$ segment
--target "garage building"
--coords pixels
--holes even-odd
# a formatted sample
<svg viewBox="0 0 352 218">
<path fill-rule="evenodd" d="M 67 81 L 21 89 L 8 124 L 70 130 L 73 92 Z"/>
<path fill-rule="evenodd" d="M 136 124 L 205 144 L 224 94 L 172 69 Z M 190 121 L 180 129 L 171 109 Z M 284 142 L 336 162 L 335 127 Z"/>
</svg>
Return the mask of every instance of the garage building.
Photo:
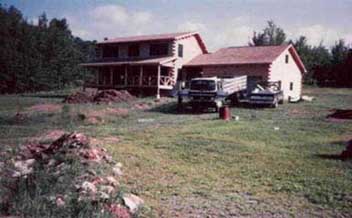
<svg viewBox="0 0 352 218">
<path fill-rule="evenodd" d="M 301 98 L 302 82 L 302 76 L 306 71 L 305 67 L 295 49 L 292 45 L 281 45 L 279 46 L 255 46 L 233 47 L 223 48 L 213 53 L 199 55 L 193 59 L 184 66 L 184 76 L 188 79 L 196 77 L 209 77 L 216 76 L 225 78 L 242 75 L 248 75 L 248 85 L 254 84 L 258 81 L 264 81 L 273 82 L 280 81 L 284 96 L 284 100 Z"/>
</svg>

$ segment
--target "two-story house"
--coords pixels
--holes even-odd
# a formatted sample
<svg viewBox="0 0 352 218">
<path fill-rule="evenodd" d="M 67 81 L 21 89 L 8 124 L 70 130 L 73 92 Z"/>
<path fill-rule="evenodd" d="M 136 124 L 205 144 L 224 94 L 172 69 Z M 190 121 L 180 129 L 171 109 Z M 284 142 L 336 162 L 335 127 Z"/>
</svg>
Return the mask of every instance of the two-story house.
<svg viewBox="0 0 352 218">
<path fill-rule="evenodd" d="M 122 37 L 111 39 L 107 39 L 101 42 L 97 43 L 97 59 L 80 65 L 97 71 L 97 80 L 87 85 L 89 87 L 105 89 L 109 88 L 120 89 L 124 89 L 151 94 L 155 94 L 159 97 L 161 91 L 169 91 L 173 89 L 180 74 L 183 65 L 199 55 L 208 53 L 205 45 L 198 32 L 185 32 L 179 33 L 126 37 Z"/>
</svg>

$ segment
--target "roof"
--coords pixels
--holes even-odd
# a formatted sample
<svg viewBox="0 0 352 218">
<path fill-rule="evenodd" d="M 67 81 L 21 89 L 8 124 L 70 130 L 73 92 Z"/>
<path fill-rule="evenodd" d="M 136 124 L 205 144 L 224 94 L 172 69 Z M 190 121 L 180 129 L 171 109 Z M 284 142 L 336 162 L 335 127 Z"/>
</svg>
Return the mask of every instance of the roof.
<svg viewBox="0 0 352 218">
<path fill-rule="evenodd" d="M 252 46 L 236 47 L 232 47 L 224 48 L 220 49 L 214 53 L 208 54 L 203 54 L 196 57 L 189 62 L 185 65 L 186 67 L 197 66 L 222 65 L 231 65 L 254 64 L 270 64 L 283 52 L 287 49 L 289 49 L 301 71 L 304 72 L 306 71 L 304 66 L 296 51 L 292 45 L 281 45 L 279 46 Z"/>
<path fill-rule="evenodd" d="M 203 53 L 208 53 L 207 49 L 203 41 L 198 32 L 180 32 L 176 33 L 157 34 L 149 35 L 143 35 L 133 36 L 121 37 L 110 39 L 100 42 L 96 43 L 99 45 L 108 44 L 120 43 L 137 42 L 153 41 L 166 40 L 176 40 L 183 39 L 188 37 L 195 36 L 195 37 L 203 51 Z"/>
<path fill-rule="evenodd" d="M 107 66 L 126 65 L 126 64 L 133 65 L 148 65 L 165 64 L 174 60 L 176 59 L 173 57 L 164 57 L 162 58 L 158 58 L 140 59 L 135 60 L 137 59 L 129 60 L 127 59 L 123 60 L 111 61 L 107 61 L 95 62 L 79 64 L 82 66 L 88 67 L 103 66 Z"/>
</svg>

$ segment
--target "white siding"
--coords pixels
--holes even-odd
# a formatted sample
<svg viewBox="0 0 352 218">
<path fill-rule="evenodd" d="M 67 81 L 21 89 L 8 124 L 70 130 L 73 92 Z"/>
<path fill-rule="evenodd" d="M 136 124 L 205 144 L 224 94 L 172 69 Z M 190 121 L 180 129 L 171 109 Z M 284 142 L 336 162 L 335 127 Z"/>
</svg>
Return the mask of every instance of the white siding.
<svg viewBox="0 0 352 218">
<path fill-rule="evenodd" d="M 296 98 L 300 98 L 301 96 L 302 84 L 302 74 L 299 68 L 293 58 L 288 48 L 272 63 L 269 72 L 269 81 L 281 81 L 282 85 L 282 89 L 284 94 L 284 99 L 288 101 L 289 97 Z M 293 90 L 290 90 L 290 83 L 293 83 Z M 287 54 L 288 56 L 288 62 L 287 64 L 285 60 Z"/>
<path fill-rule="evenodd" d="M 177 72 L 177 70 L 182 68 L 183 65 L 187 63 L 198 55 L 203 54 L 203 52 L 195 36 L 191 36 L 184 39 L 178 40 L 175 41 L 173 52 L 174 57 L 176 57 L 175 70 L 175 72 Z M 181 44 L 183 45 L 183 57 L 178 57 L 178 45 Z M 177 73 L 175 73 L 176 74 L 177 76 Z"/>
</svg>

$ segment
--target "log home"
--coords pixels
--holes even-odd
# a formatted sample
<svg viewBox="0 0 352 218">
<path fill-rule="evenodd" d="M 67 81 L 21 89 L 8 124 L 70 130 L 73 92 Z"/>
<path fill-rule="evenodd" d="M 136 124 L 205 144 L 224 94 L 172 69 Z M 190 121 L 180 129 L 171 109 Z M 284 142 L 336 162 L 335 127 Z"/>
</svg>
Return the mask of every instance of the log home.
<svg viewBox="0 0 352 218">
<path fill-rule="evenodd" d="M 86 84 L 86 87 L 90 87 L 104 89 L 112 88 L 117 89 L 126 89 L 147 94 L 155 93 L 158 99 L 160 96 L 160 92 L 172 90 L 180 76 L 181 69 L 183 65 L 199 55 L 208 53 L 205 45 L 198 32 L 185 32 L 179 33 L 123 37 L 112 39 L 105 39 L 104 41 L 97 43 L 97 55 L 96 59 L 88 63 L 86 63 L 80 65 L 97 71 L 97 79 L 90 83 Z"/>
</svg>

